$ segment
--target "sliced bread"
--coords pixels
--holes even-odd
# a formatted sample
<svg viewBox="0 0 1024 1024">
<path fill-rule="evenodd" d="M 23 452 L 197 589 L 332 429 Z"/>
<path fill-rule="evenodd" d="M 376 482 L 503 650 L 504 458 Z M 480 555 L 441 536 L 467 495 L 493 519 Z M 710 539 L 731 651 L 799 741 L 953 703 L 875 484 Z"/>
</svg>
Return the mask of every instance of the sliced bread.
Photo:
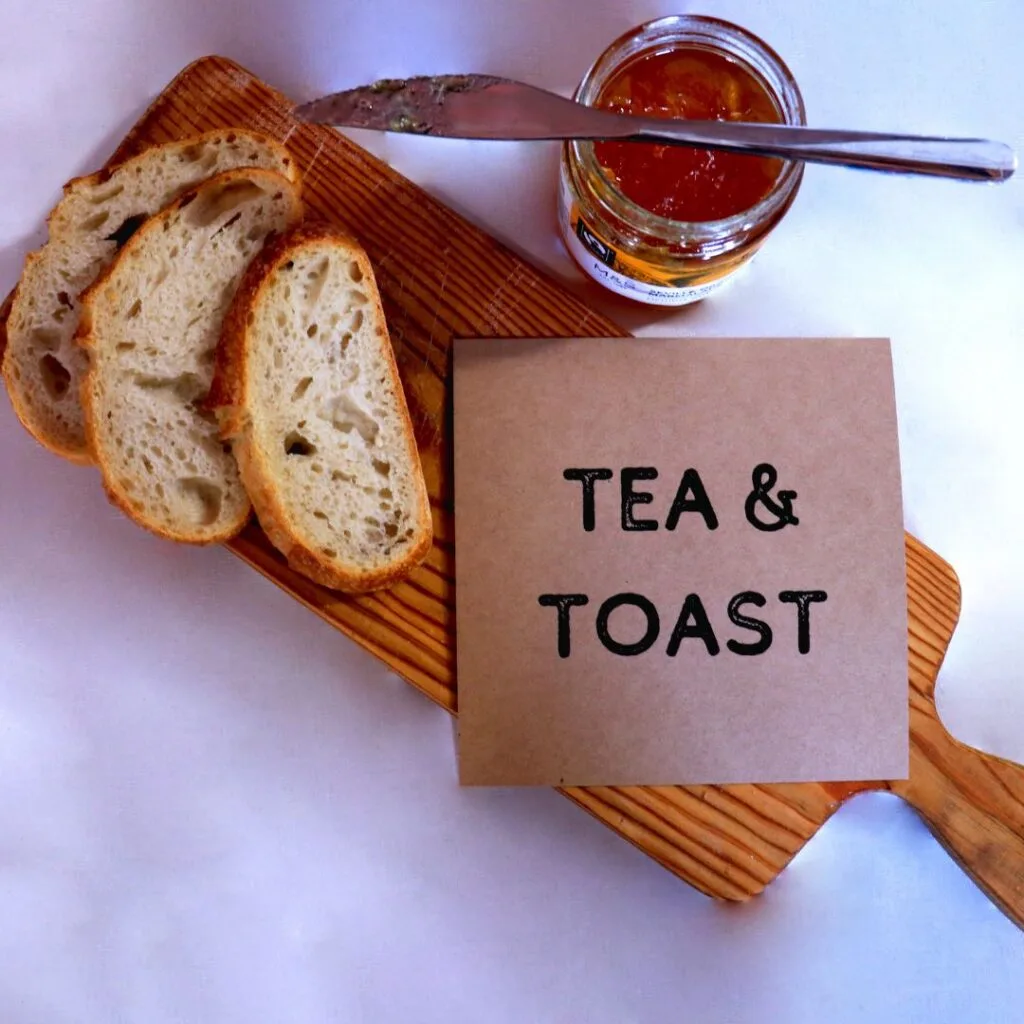
<svg viewBox="0 0 1024 1024">
<path fill-rule="evenodd" d="M 231 168 L 253 166 L 277 171 L 297 183 L 297 166 L 287 150 L 273 139 L 260 134 L 236 129 L 211 132 L 182 141 L 154 147 L 114 168 L 68 182 L 63 197 L 48 217 L 48 242 L 28 256 L 6 320 L 7 342 L 2 364 L 3 377 L 16 415 L 29 432 L 44 446 L 78 463 L 91 463 L 78 394 L 85 367 L 85 356 L 72 342 L 79 318 L 79 296 L 113 259 L 119 249 L 145 219 L 168 205 L 176 196 L 209 177 Z"/>
<path fill-rule="evenodd" d="M 415 438 L 369 258 L 357 243 L 326 226 L 309 222 L 269 243 L 248 268 L 225 321 L 208 405 L 217 412 L 223 438 L 231 440 L 242 478 L 262 528 L 294 569 L 326 587 L 357 594 L 386 587 L 408 575 L 426 556 L 432 544 L 431 510 Z"/>
<path fill-rule="evenodd" d="M 244 526 L 251 507 L 229 447 L 220 440 L 215 419 L 201 407 L 212 380 L 215 352 L 224 317 L 246 267 L 269 237 L 297 225 L 304 211 L 298 189 L 288 178 L 268 170 L 245 168 L 217 174 L 144 223 L 97 281 L 83 293 L 77 339 L 89 356 L 81 391 L 87 439 L 102 472 L 104 486 L 111 500 L 142 526 L 169 539 L 196 544 L 226 540 Z"/>
</svg>

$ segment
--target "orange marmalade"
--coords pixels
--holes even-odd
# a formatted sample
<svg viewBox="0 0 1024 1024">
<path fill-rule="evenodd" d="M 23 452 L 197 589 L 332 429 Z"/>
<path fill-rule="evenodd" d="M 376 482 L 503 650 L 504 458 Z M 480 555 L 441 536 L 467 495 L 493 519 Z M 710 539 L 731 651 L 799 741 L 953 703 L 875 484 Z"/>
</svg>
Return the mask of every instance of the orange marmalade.
<svg viewBox="0 0 1024 1024">
<path fill-rule="evenodd" d="M 559 188 L 559 228 L 569 254 L 583 271 L 617 294 L 652 305 L 679 306 L 703 299 L 718 289 L 752 258 L 792 204 L 802 179 L 803 164 L 771 158 L 652 143 L 572 140 L 563 144 Z M 578 102 L 626 113 L 657 117 L 805 124 L 805 112 L 799 89 L 783 60 L 760 39 L 736 25 L 710 17 L 681 14 L 641 24 L 612 43 L 586 73 L 574 97 Z"/>
<path fill-rule="evenodd" d="M 676 221 L 707 221 L 729 217 L 755 206 L 770 190 L 781 168 L 781 160 L 681 146 L 608 141 L 595 144 L 595 155 L 603 170 L 629 199 L 653 213 Z M 597 105 L 615 112 L 661 118 L 733 121 L 779 122 L 780 114 L 763 84 L 740 64 L 718 52 L 695 46 L 647 54 L 621 68 L 612 76 L 599 95 Z"/>
</svg>

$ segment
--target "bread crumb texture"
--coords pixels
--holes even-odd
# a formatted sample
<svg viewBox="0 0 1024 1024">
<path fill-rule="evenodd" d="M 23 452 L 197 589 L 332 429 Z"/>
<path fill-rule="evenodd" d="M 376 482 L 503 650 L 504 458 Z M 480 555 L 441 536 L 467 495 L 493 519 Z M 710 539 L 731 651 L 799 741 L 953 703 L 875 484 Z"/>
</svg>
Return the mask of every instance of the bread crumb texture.
<svg viewBox="0 0 1024 1024">
<path fill-rule="evenodd" d="M 273 170 L 297 181 L 298 171 L 286 149 L 273 140 L 252 132 L 224 130 L 152 148 L 113 169 L 71 181 L 49 218 L 48 243 L 28 257 L 7 322 L 7 346 L 3 362 L 4 381 L 19 419 L 36 439 L 57 453 L 79 462 L 91 462 L 79 393 L 87 358 L 73 340 L 80 318 L 80 296 L 98 277 L 147 218 L 163 209 L 185 190 L 228 169 L 251 166 Z"/>
<path fill-rule="evenodd" d="M 286 230 L 301 217 L 301 204 L 292 183 L 272 171 L 236 170 L 214 177 L 144 226 L 86 298 L 84 345 L 90 350 L 92 361 L 83 393 L 91 440 L 110 496 L 142 525 L 168 538 L 202 544 L 225 539 L 242 528 L 251 508 L 229 445 L 220 440 L 216 420 L 203 406 L 212 381 L 217 344 L 224 318 L 246 267 L 270 235 Z"/>
<path fill-rule="evenodd" d="M 422 558 L 431 540 L 429 504 L 403 393 L 368 258 L 353 242 L 330 237 L 306 239 L 300 238 L 267 267 L 256 287 L 239 293 L 250 297 L 244 310 L 244 419 L 249 436 L 248 457 L 239 453 L 258 517 L 273 520 L 267 533 L 284 548 L 303 548 L 308 562 L 319 563 L 321 581 L 345 589 L 394 572 L 401 574 Z"/>
</svg>

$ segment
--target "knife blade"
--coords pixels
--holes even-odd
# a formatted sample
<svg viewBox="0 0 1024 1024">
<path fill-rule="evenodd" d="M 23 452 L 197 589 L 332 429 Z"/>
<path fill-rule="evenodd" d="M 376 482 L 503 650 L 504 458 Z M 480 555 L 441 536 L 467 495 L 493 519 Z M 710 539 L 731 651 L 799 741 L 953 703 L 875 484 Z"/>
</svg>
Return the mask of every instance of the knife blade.
<svg viewBox="0 0 1024 1024">
<path fill-rule="evenodd" d="M 295 107 L 292 116 L 301 121 L 330 124 L 335 126 L 460 139 L 499 140 L 618 140 L 691 146 L 896 173 L 918 174 L 997 183 L 1011 177 L 1016 167 L 1016 154 L 1003 143 L 978 138 L 955 138 L 813 128 L 797 125 L 662 119 L 623 114 L 588 106 L 532 85 L 491 75 L 461 74 L 378 80 L 372 84 L 327 95 Z"/>
<path fill-rule="evenodd" d="M 611 131 L 616 137 L 634 131 L 636 126 L 619 123 L 619 115 L 587 107 L 542 89 L 500 77 L 476 74 L 413 77 L 408 79 L 382 79 L 372 84 L 324 96 L 294 109 L 296 119 L 346 127 L 467 139 L 516 140 L 558 139 L 567 137 L 596 138 Z"/>
</svg>

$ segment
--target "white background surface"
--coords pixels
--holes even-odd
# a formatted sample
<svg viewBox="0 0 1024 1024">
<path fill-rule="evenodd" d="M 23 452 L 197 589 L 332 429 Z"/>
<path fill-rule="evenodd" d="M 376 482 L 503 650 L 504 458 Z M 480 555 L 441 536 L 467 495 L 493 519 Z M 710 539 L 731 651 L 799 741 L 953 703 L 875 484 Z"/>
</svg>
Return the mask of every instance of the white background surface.
<svg viewBox="0 0 1024 1024">
<path fill-rule="evenodd" d="M 0 1020 L 14 1024 L 96 1021 L 615 1022 L 1021 1021 L 1024 1010 L 1024 935 L 989 903 L 896 798 L 864 795 L 843 809 L 760 900 L 737 908 L 710 903 L 551 791 L 460 791 L 447 716 L 224 550 L 179 550 L 138 530 L 105 503 L 95 475 L 46 455 L 22 432 L 4 401 L 0 420 Z M 960 739 L 1024 762 L 1023 467 L 1017 426 L 1024 367 L 1024 175 L 997 189 L 810 167 L 798 203 L 744 280 L 722 296 L 679 315 L 628 309 L 579 281 L 553 235 L 555 148 L 372 138 L 366 142 L 398 168 L 644 334 L 888 334 L 895 345 L 907 527 L 956 566 L 964 588 L 963 616 L 939 683 L 942 717 Z M 156 93 L 192 58 L 220 51 L 299 99 L 387 75 L 469 70 L 511 75 L 569 93 L 591 60 L 619 31 L 673 9 L 657 2 L 441 2 L 4 0 L 0 93 L 0 285 L 6 292 L 67 177 L 96 168 Z M 1015 2 L 712 2 L 698 9 L 745 23 L 781 52 L 801 83 L 814 124 L 995 137 L 1022 149 L 1024 7 Z"/>
</svg>

